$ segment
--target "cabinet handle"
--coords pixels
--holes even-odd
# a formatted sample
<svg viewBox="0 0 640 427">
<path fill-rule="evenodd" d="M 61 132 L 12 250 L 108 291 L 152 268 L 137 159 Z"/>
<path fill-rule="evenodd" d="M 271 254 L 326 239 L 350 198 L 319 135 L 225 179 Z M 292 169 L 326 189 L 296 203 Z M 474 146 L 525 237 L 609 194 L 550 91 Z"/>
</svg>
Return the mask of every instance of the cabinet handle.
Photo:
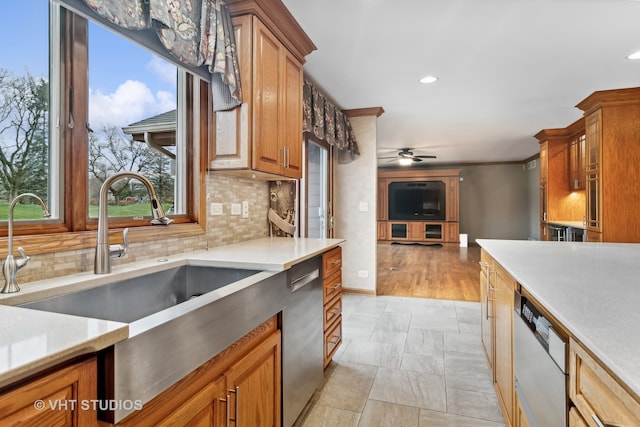
<svg viewBox="0 0 640 427">
<path fill-rule="evenodd" d="M 220 402 L 224 402 L 226 405 L 226 427 L 230 427 L 230 404 L 229 406 L 230 400 L 230 396 L 231 395 L 227 394 L 225 399 L 218 398 Z"/>
<path fill-rule="evenodd" d="M 338 344 L 340 341 L 340 337 L 336 336 L 332 336 L 331 339 L 327 340 L 332 344 Z"/>
<path fill-rule="evenodd" d="M 612 423 L 602 422 L 595 413 L 593 415 L 592 413 L 592 418 L 597 425 L 599 427 L 621 427 L 621 425 L 619 424 Z"/>
<path fill-rule="evenodd" d="M 331 311 L 331 312 L 333 315 L 337 315 L 341 313 L 341 308 L 339 307 L 336 308 Z"/>
<path fill-rule="evenodd" d="M 339 288 L 340 286 L 341 288 L 341 283 L 337 283 L 337 284 L 331 287 L 331 290 L 335 290 Z"/>
<path fill-rule="evenodd" d="M 280 148 L 279 151 L 279 160 L 280 160 L 280 154 L 282 158 L 282 160 L 281 162 L 279 161 L 279 164 L 283 167 L 285 167 L 285 148 Z"/>
<path fill-rule="evenodd" d="M 230 393 L 235 393 L 236 397 L 235 410 L 234 419 L 233 420 L 236 426 L 236 427 L 239 426 L 239 402 L 240 404 L 239 397 L 239 386 L 236 386 L 234 391 L 231 389 L 227 391 Z M 228 397 L 229 399 L 229 395 L 227 395 Z"/>
<path fill-rule="evenodd" d="M 289 168 L 290 164 L 290 154 L 289 147 L 285 147 L 285 155 L 286 153 L 285 162 L 286 162 L 285 165 L 286 168 Z"/>
<path fill-rule="evenodd" d="M 331 264 L 336 265 L 340 265 L 341 263 L 341 259 L 337 259 L 331 262 L 333 263 Z"/>
<path fill-rule="evenodd" d="M 489 301 L 493 301 L 493 299 L 490 299 L 487 295 L 486 300 L 486 320 L 490 320 L 488 319 L 495 317 L 489 315 Z"/>
</svg>

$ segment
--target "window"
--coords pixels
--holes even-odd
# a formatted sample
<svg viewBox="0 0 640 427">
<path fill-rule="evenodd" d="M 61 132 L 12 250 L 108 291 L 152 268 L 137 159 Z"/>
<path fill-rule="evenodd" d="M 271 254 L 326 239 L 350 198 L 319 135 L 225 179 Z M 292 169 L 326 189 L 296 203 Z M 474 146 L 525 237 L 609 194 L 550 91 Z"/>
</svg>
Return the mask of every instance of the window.
<svg viewBox="0 0 640 427">
<path fill-rule="evenodd" d="M 207 128 L 206 114 L 201 118 L 199 109 L 207 110 L 207 95 L 199 78 L 107 29 L 65 9 L 55 2 L 28 1 L 7 3 L 0 27 L 0 34 L 4 40 L 20 40 L 20 43 L 5 43 L 0 54 L 0 219 L 7 219 L 7 207 L 15 195 L 29 191 L 42 196 L 53 215 L 48 221 L 41 218 L 39 206 L 26 199 L 14 210 L 15 236 L 93 230 L 97 229 L 98 193 L 104 179 L 120 171 L 140 172 L 151 180 L 165 209 L 178 224 L 197 222 L 200 213 L 195 205 L 203 190 L 201 170 L 196 154 L 206 142 Z M 122 179 L 113 184 L 108 199 L 111 228 L 149 225 L 150 211 L 147 192 L 139 181 Z M 6 221 L 0 227 L 6 231 Z"/>
</svg>

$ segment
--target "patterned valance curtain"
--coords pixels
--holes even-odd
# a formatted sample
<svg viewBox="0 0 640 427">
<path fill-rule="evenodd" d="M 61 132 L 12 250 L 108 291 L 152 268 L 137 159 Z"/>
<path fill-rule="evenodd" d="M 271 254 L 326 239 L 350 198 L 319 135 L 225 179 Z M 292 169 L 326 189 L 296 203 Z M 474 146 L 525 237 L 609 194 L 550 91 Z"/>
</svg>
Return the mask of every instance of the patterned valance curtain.
<svg viewBox="0 0 640 427">
<path fill-rule="evenodd" d="M 214 111 L 220 111 L 232 109 L 242 103 L 242 94 L 237 55 L 231 19 L 225 3 L 221 0 L 188 0 L 179 2 L 174 0 L 83 0 L 87 5 L 99 15 L 116 25 L 131 30 L 154 29 L 164 48 L 180 63 L 193 67 L 207 66 L 210 73 Z"/>
<path fill-rule="evenodd" d="M 349 121 L 345 114 L 333 104 L 309 81 L 305 80 L 303 90 L 303 131 L 311 133 L 316 137 L 334 146 L 338 149 L 338 159 L 340 163 L 347 163 L 356 159 L 359 155 L 358 147 Z"/>
</svg>

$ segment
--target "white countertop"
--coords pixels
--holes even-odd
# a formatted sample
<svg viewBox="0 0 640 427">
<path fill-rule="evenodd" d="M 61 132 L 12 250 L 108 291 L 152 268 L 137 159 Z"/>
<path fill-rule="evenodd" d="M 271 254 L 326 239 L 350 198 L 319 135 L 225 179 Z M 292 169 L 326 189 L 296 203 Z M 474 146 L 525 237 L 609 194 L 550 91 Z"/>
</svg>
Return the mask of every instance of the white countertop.
<svg viewBox="0 0 640 427">
<path fill-rule="evenodd" d="M 13 294 L 0 294 L 0 387 L 4 386 L 79 355 L 93 353 L 127 338 L 130 332 L 129 324 L 40 311 L 11 306 L 53 296 L 86 289 L 129 278 L 186 264 L 204 266 L 279 271 L 288 269 L 294 264 L 322 253 L 343 243 L 343 239 L 276 238 L 259 239 L 217 247 L 207 250 L 138 262 L 113 267 L 111 274 L 97 275 L 87 272 L 29 283 L 21 283 L 21 292 Z"/>
<path fill-rule="evenodd" d="M 583 221 L 568 221 L 561 220 L 557 221 L 547 221 L 548 224 L 553 224 L 568 227 L 579 229 L 586 229 L 586 227 Z"/>
<path fill-rule="evenodd" d="M 490 240 L 482 239 L 477 241 L 498 263 L 581 342 L 624 383 L 640 397 L 640 334 L 637 329 L 640 324 L 640 244 Z"/>
</svg>

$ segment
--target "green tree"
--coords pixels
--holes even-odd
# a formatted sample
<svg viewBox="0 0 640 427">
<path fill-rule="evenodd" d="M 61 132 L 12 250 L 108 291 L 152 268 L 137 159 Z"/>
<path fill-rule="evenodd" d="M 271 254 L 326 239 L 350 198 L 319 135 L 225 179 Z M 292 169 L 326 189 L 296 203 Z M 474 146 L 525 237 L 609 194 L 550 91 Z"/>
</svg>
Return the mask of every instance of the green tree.
<svg viewBox="0 0 640 427">
<path fill-rule="evenodd" d="M 121 129 L 114 125 L 102 128 L 100 131 L 89 133 L 89 170 L 91 185 L 91 200 L 97 200 L 100 186 L 110 176 L 121 171 L 131 171 L 141 173 L 150 179 L 163 203 L 167 203 L 173 200 L 173 180 L 170 174 L 169 163 L 164 155 L 142 143 L 123 133 Z M 117 205 L 126 197 L 133 196 L 144 200 L 148 195 L 147 191 L 141 183 L 124 178 L 111 185 L 110 192 Z M 169 199 L 163 196 L 170 194 Z"/>
<path fill-rule="evenodd" d="M 0 69 L 0 186 L 6 198 L 10 200 L 19 194 L 25 192 L 33 192 L 46 199 L 47 194 L 48 172 L 48 135 L 49 119 L 48 115 L 49 99 L 49 83 L 43 78 L 35 78 L 27 72 L 25 75 L 14 77 L 8 70 Z"/>
</svg>

